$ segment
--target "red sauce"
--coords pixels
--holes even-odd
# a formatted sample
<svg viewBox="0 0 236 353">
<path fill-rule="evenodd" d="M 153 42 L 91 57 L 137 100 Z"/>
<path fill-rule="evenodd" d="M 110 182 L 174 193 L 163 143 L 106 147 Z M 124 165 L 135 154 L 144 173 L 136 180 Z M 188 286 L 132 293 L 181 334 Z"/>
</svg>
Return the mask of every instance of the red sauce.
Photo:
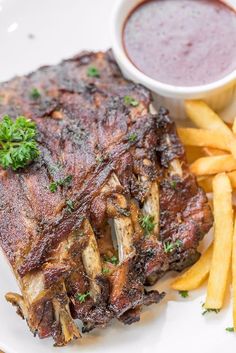
<svg viewBox="0 0 236 353">
<path fill-rule="evenodd" d="M 236 13 L 230 8 L 219 0 L 151 0 L 142 3 L 130 14 L 124 26 L 123 37 L 124 47 L 129 58 L 138 69 L 152 78 L 164 83 L 180 86 L 197 86 L 213 82 L 222 78 L 236 69 Z"/>
</svg>

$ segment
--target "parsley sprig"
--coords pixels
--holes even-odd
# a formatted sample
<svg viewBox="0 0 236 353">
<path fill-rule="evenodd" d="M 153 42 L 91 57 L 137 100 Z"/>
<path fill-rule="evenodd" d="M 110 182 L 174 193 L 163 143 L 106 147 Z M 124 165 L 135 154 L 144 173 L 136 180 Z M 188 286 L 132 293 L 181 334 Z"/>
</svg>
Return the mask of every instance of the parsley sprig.
<svg viewBox="0 0 236 353">
<path fill-rule="evenodd" d="M 73 201 L 69 199 L 70 200 L 66 200 L 66 211 L 70 213 L 72 213 L 74 211 L 75 207 L 74 202 Z"/>
<path fill-rule="evenodd" d="M 114 255 L 111 257 L 110 257 L 106 255 L 104 255 L 104 261 L 107 262 L 112 263 L 114 265 L 118 265 L 119 261 L 117 257 Z"/>
<path fill-rule="evenodd" d="M 22 116 L 17 117 L 14 122 L 10 117 L 6 115 L 3 119 L 0 124 L 0 165 L 5 169 L 6 169 L 11 167 L 14 171 L 20 168 L 24 168 L 26 166 L 32 161 L 37 158 L 40 153 L 36 140 L 36 126 L 34 122 Z"/>
<path fill-rule="evenodd" d="M 100 76 L 100 72 L 96 67 L 92 66 L 90 66 L 89 68 L 88 66 L 87 72 L 87 76 L 90 77 L 94 77 L 99 78 Z"/>
<path fill-rule="evenodd" d="M 91 296 L 90 292 L 89 291 L 84 293 L 79 293 L 75 294 L 75 299 L 81 303 L 84 303 L 85 302 L 87 298 Z"/>
<path fill-rule="evenodd" d="M 179 295 L 183 298 L 185 298 L 189 297 L 189 295 L 188 291 L 184 290 L 180 290 L 182 291 L 179 291 Z"/>
<path fill-rule="evenodd" d="M 225 330 L 228 332 L 234 332 L 234 327 L 227 327 Z"/>
<path fill-rule="evenodd" d="M 30 96 L 31 98 L 36 100 L 37 99 L 41 97 L 41 93 L 40 92 L 37 88 L 33 88 L 30 93 Z"/>
<path fill-rule="evenodd" d="M 128 136 L 128 140 L 131 142 L 135 142 L 136 141 L 138 137 L 136 133 L 132 133 Z"/>
<path fill-rule="evenodd" d="M 154 217 L 150 215 L 143 215 L 143 216 L 139 218 L 139 222 L 141 226 L 144 230 L 145 231 L 145 235 L 149 235 L 154 229 L 155 228 Z"/>
<path fill-rule="evenodd" d="M 53 193 L 55 193 L 57 190 L 59 186 L 65 186 L 65 187 L 70 185 L 72 180 L 72 175 L 69 175 L 63 179 L 57 180 L 59 181 L 52 182 L 49 186 L 49 190 Z"/>
<path fill-rule="evenodd" d="M 136 107 L 139 105 L 139 101 L 132 97 L 127 95 L 127 96 L 124 97 L 124 101 L 125 105 L 129 106 Z"/>
<path fill-rule="evenodd" d="M 163 244 L 164 248 L 164 252 L 166 253 L 170 253 L 177 249 L 178 248 L 182 245 L 182 241 L 181 240 L 177 240 L 174 242 L 166 242 Z"/>
</svg>

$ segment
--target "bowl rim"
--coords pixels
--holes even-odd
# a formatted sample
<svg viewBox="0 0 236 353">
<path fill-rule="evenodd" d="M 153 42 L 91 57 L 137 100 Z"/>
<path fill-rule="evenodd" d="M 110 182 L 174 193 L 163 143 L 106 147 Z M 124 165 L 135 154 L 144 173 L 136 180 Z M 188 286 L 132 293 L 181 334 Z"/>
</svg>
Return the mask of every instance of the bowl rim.
<svg viewBox="0 0 236 353">
<path fill-rule="evenodd" d="M 122 42 L 122 29 L 126 19 L 133 7 L 146 0 L 134 0 L 134 5 L 127 11 L 124 9 L 127 4 L 127 0 L 117 0 L 112 12 L 110 27 L 112 47 L 114 55 L 125 74 L 128 74 L 130 79 L 142 84 L 155 92 L 167 97 L 182 98 L 198 98 L 202 96 L 207 95 L 215 91 L 219 91 L 224 87 L 230 86 L 236 83 L 236 69 L 219 80 L 207 84 L 196 86 L 178 86 L 167 84 L 151 78 L 142 72 L 137 68 L 134 65 L 130 60 L 125 52 Z M 222 1 L 236 11 L 236 4 L 231 2 L 236 0 L 220 0 Z M 121 24 L 120 17 L 123 19 Z"/>
</svg>

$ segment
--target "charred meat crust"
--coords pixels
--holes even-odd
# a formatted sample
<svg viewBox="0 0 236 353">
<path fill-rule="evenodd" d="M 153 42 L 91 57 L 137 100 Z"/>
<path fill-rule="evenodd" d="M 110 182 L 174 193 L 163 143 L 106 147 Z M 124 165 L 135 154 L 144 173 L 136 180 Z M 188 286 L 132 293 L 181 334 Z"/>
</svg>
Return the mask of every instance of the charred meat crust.
<svg viewBox="0 0 236 353">
<path fill-rule="evenodd" d="M 31 330 L 42 338 L 52 336 L 56 345 L 64 345 L 81 335 L 73 320 L 78 317 L 83 323 L 83 332 L 87 332 L 97 326 L 104 327 L 113 317 L 128 324 L 139 320 L 142 306 L 160 302 L 164 295 L 154 291 L 146 292 L 143 284 L 152 284 L 169 270 L 181 270 L 198 259 L 197 245 L 212 224 L 212 217 L 205 194 L 197 185 L 195 178 L 190 174 L 184 155 L 184 150 L 177 135 L 174 123 L 166 109 L 161 108 L 158 114 L 150 114 L 149 109 L 151 102 L 150 92 L 141 86 L 125 80 L 122 76 L 110 51 L 103 53 L 84 52 L 56 66 L 44 67 L 27 76 L 15 78 L 0 85 L 0 116 L 7 114 L 14 118 L 21 114 L 35 121 L 38 129 L 38 142 L 41 153 L 38 160 L 25 169 L 17 172 L 0 170 L 0 243 L 10 262 L 21 287 L 22 296 L 12 293 L 7 294 L 7 300 L 17 306 L 17 311 L 26 319 Z M 67 177 L 72 176 L 70 185 L 58 187 L 55 193 L 50 192 L 49 185 Z M 149 215 L 155 224 L 147 229 L 141 227 L 140 218 Z M 113 242 L 112 223 L 115 229 L 119 250 Z M 166 252 L 166 244 L 178 242 L 177 246 Z M 97 69 L 94 78 L 87 74 L 90 67 Z M 36 88 L 40 95 L 32 99 L 31 91 Z M 127 103 L 127 96 L 135 100 L 134 106 Z"/>
</svg>

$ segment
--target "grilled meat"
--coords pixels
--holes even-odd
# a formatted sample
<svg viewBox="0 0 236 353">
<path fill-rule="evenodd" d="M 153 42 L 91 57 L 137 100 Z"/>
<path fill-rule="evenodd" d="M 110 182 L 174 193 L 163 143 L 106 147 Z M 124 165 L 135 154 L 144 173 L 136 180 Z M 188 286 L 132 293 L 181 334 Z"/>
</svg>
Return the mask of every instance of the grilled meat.
<svg viewBox="0 0 236 353">
<path fill-rule="evenodd" d="M 0 116 L 7 114 L 14 118 L 21 114 L 35 121 L 38 129 L 38 142 L 41 153 L 38 159 L 26 168 L 15 172 L 11 170 L 0 170 L 0 243 L 13 269 L 23 295 L 12 293 L 6 295 L 7 300 L 17 307 L 17 311 L 27 322 L 32 332 L 42 338 L 52 336 L 56 345 L 64 345 L 81 334 L 73 319 L 77 318 L 82 321 L 84 333 L 98 326 L 103 328 L 114 317 L 127 324 L 139 320 L 142 305 L 148 305 L 159 302 L 165 294 L 146 290 L 143 285 L 152 284 L 168 270 L 181 270 L 198 259 L 197 245 L 212 224 L 212 218 L 205 194 L 197 185 L 186 164 L 183 148 L 176 134 L 175 126 L 166 110 L 161 108 L 158 114 L 150 111 L 151 97 L 146 89 L 123 78 L 110 52 L 104 53 L 90 53 L 86 52 L 53 67 L 44 67 L 25 77 L 16 78 L 0 85 Z M 56 183 L 56 190 L 50 190 L 50 183 Z M 37 89 L 38 95 L 32 96 L 32 89 Z"/>
</svg>

